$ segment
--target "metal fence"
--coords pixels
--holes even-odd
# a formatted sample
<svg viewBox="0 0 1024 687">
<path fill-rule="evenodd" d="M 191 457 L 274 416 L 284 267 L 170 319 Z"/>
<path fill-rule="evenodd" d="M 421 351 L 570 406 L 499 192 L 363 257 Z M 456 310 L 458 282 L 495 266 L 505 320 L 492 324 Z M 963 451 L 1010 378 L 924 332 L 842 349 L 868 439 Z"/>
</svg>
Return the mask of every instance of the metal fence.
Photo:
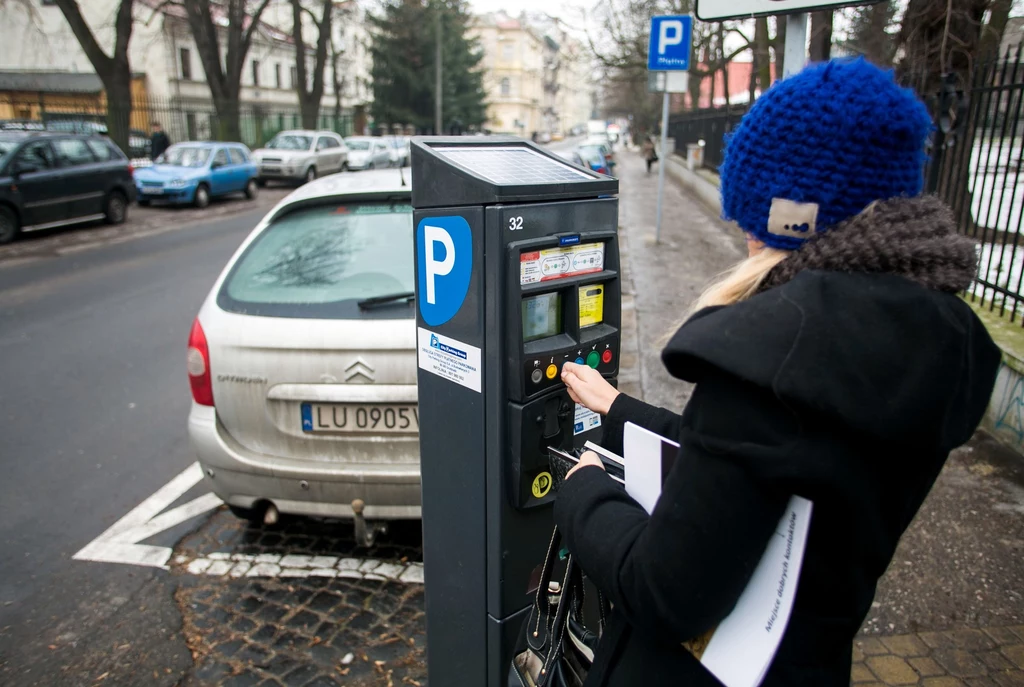
<svg viewBox="0 0 1024 687">
<path fill-rule="evenodd" d="M 736 127 L 749 107 L 745 105 L 692 111 L 673 116 L 669 120 L 669 136 L 675 138 L 675 151 L 685 157 L 688 144 L 705 143 L 704 156 L 704 166 L 716 172 L 722 163 L 725 149 L 725 136 Z"/>
<path fill-rule="evenodd" d="M 159 123 L 173 142 L 218 140 L 224 137 L 224 129 L 211 102 L 200 102 L 148 100 L 132 104 L 129 119 L 131 133 L 128 153 L 132 158 L 145 157 L 152 124 Z M 82 97 L 43 98 L 28 100 L 0 93 L 0 113 L 7 114 L 0 123 L 1 128 L 51 129 L 89 133 L 105 133 L 108 109 L 106 104 L 96 98 Z M 243 104 L 239 107 L 239 128 L 241 142 L 252 148 L 259 148 L 282 130 L 301 128 L 302 121 L 297 105 L 265 105 Z M 355 119 L 351 110 L 337 114 L 330 108 L 322 108 L 316 127 L 348 136 L 355 134 Z"/>
<path fill-rule="evenodd" d="M 977 66 L 968 85 L 958 86 L 952 77 L 931 101 L 936 114 L 936 129 L 927 176 L 928 191 L 939 194 L 953 209 L 960 232 L 974 239 L 979 245 L 980 264 L 977 279 L 969 294 L 970 298 L 1015 322 L 1023 304 L 1024 252 L 1020 236 L 1024 211 L 1024 180 L 1021 175 L 1024 134 L 1024 62 L 1019 48 Z"/>
</svg>

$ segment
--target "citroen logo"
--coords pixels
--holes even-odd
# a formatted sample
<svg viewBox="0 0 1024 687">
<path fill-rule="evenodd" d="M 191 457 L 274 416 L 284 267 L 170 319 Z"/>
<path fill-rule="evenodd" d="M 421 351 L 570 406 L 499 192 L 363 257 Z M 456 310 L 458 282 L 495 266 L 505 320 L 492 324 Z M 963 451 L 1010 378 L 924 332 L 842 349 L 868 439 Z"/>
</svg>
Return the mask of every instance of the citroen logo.
<svg viewBox="0 0 1024 687">
<path fill-rule="evenodd" d="M 345 369 L 345 382 L 357 381 L 357 378 L 362 377 L 361 382 L 373 382 L 375 378 L 374 375 L 375 369 L 371 366 L 360 356 L 350 363 Z"/>
</svg>

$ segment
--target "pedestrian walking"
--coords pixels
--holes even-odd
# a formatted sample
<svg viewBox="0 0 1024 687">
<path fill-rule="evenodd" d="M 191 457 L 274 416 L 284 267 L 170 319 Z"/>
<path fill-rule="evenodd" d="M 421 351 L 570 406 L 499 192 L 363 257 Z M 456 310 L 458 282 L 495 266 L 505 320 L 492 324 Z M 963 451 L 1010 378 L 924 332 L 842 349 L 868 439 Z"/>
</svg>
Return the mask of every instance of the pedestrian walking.
<svg viewBox="0 0 1024 687">
<path fill-rule="evenodd" d="M 169 138 L 162 128 L 160 122 L 153 122 L 152 127 L 152 133 L 150 141 L 150 158 L 154 161 L 170 147 L 171 143 Z"/>
<path fill-rule="evenodd" d="M 624 423 L 633 422 L 677 441 L 681 447 L 651 516 L 619 488 L 592 452 L 566 478 L 555 505 L 555 519 L 568 548 L 590 579 L 606 594 L 614 610 L 597 649 L 586 687 L 627 685 L 709 687 L 721 684 L 699 664 L 697 645 L 730 613 L 761 557 L 792 494 L 812 500 L 813 513 L 793 610 L 763 687 L 848 686 L 852 643 L 871 606 L 877 583 L 951 451 L 971 438 L 991 397 L 1000 354 L 977 316 L 958 296 L 974 279 L 977 259 L 973 242 L 957 234 L 951 211 L 934 197 L 922 196 L 922 172 L 931 121 L 925 106 L 887 73 L 860 59 L 819 64 L 775 85 L 754 104 L 729 141 L 721 176 L 722 212 L 746 233 L 750 256 L 700 296 L 693 315 L 673 334 L 661 357 L 671 375 L 697 385 L 682 415 L 622 395 L 589 366 L 566 364 L 562 376 L 574 400 L 605 416 L 603 444 L 621 455 Z"/>
<path fill-rule="evenodd" d="M 645 158 L 647 174 L 651 173 L 653 163 L 658 161 L 658 157 L 654 140 L 650 135 L 645 135 L 642 147 L 642 151 Z"/>
</svg>

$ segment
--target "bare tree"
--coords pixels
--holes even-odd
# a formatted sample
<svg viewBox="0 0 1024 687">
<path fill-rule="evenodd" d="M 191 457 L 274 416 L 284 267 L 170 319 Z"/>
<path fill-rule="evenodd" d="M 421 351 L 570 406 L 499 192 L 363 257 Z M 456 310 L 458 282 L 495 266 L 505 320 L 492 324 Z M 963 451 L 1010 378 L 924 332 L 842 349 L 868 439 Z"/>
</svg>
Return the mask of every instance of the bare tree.
<svg viewBox="0 0 1024 687">
<path fill-rule="evenodd" d="M 272 0 L 259 0 L 258 4 L 244 0 L 227 0 L 223 3 L 215 3 L 208 0 L 183 0 L 188 21 L 207 80 L 218 119 L 218 137 L 222 140 L 240 140 L 240 98 L 242 74 L 254 34 L 259 30 L 260 18 Z M 225 28 L 227 49 L 223 61 L 221 57 L 219 25 L 215 15 L 221 11 L 226 15 L 227 24 Z"/>
<path fill-rule="evenodd" d="M 309 129 L 316 129 L 324 88 L 324 74 L 328 58 L 328 49 L 331 37 L 333 0 L 322 0 L 322 12 L 319 20 L 312 11 L 303 7 L 301 0 L 291 0 L 293 19 L 292 35 L 295 47 L 297 78 L 298 82 L 295 86 L 298 96 L 303 127 Z M 318 33 L 314 56 L 314 65 L 312 79 L 308 79 L 306 55 L 307 48 L 303 39 L 302 22 L 302 14 L 309 15 Z"/>
<path fill-rule="evenodd" d="M 896 52 L 896 42 L 893 31 L 896 26 L 895 22 L 898 6 L 897 0 L 886 0 L 886 1 L 865 7 L 850 9 L 848 37 L 843 43 L 843 47 L 852 52 L 863 56 L 872 63 L 887 68 L 892 66 Z"/>
<path fill-rule="evenodd" d="M 85 20 L 76 0 L 54 0 L 58 6 L 104 87 L 107 101 L 107 119 L 108 135 L 125 152 L 129 151 L 129 133 L 132 104 L 131 91 L 131 72 L 128 55 L 128 49 L 133 27 L 133 0 L 120 0 L 114 20 L 115 32 L 115 41 L 112 54 L 108 55 L 98 43 L 92 30 Z"/>
</svg>

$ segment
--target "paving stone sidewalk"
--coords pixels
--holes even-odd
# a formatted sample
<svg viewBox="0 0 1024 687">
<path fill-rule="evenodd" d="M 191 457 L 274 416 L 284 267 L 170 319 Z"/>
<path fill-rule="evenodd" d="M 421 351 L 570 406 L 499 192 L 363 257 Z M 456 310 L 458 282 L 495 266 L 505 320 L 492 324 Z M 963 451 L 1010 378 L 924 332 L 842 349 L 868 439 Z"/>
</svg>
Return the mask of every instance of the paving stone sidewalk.
<svg viewBox="0 0 1024 687">
<path fill-rule="evenodd" d="M 883 685 L 920 685 L 927 687 L 1024 687 L 1024 625 L 977 629 L 959 629 L 950 631 L 858 638 L 853 646 L 854 661 L 851 672 L 851 682 L 861 687 L 879 687 Z"/>
</svg>

